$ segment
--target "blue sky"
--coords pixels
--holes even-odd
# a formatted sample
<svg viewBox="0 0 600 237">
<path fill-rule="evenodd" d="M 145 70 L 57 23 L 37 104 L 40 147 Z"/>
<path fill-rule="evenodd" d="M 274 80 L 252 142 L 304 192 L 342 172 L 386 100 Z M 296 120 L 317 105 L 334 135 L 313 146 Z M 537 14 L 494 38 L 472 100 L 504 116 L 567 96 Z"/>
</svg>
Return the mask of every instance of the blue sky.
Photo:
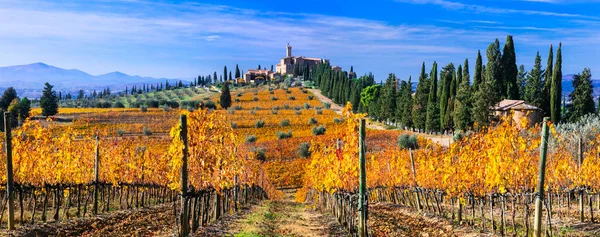
<svg viewBox="0 0 600 237">
<path fill-rule="evenodd" d="M 450 62 L 462 63 L 467 57 L 473 67 L 478 48 L 483 52 L 496 37 L 503 43 L 507 34 L 514 35 L 518 64 L 524 64 L 529 71 L 534 60 L 535 52 L 539 50 L 545 63 L 549 45 L 563 42 L 563 74 L 576 73 L 589 66 L 593 74 L 600 65 L 600 0 L 394 0 L 344 1 L 340 0 L 267 1 L 228 0 L 199 2 L 130 0 L 114 1 L 103 0 L 75 1 L 16 0 L 0 0 L 0 66 L 4 66 L 42 62 L 64 68 L 76 68 L 95 75 L 115 71 L 136 75 L 158 77 L 189 78 L 217 71 L 220 75 L 224 64 L 233 69 L 237 62 L 242 70 L 275 64 L 285 53 L 285 46 L 289 41 L 296 56 L 323 57 L 348 70 L 351 64 L 360 75 L 372 71 L 378 80 L 384 79 L 388 73 L 394 73 L 402 79 L 418 76 L 421 62 L 425 61 L 429 71 L 431 63 L 435 60 L 442 66 Z"/>
</svg>

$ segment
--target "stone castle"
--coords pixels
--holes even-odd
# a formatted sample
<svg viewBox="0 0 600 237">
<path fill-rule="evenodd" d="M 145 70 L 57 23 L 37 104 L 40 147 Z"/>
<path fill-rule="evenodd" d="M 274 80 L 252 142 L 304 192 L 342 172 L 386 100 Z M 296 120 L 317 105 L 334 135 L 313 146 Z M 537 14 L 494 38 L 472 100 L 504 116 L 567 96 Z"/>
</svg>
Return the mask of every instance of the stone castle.
<svg viewBox="0 0 600 237">
<path fill-rule="evenodd" d="M 286 47 L 286 57 L 280 59 L 280 63 L 276 64 L 276 72 L 282 74 L 289 74 L 293 73 L 293 68 L 295 64 L 306 66 L 307 64 L 310 69 L 315 65 L 321 63 L 329 63 L 329 59 L 313 58 L 309 58 L 302 56 L 296 57 L 292 56 L 292 46 L 288 44 Z"/>
</svg>

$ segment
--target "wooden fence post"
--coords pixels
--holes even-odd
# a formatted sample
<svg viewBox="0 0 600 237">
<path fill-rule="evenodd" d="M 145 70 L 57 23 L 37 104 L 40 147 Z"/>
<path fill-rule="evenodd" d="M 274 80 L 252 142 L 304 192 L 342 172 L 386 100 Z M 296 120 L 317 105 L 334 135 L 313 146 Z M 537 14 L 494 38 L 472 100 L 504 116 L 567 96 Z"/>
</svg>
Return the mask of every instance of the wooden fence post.
<svg viewBox="0 0 600 237">
<path fill-rule="evenodd" d="M 12 152 L 12 146 L 11 123 L 11 117 L 9 112 L 5 112 L 4 115 L 5 142 L 6 156 L 6 164 L 7 184 L 8 206 L 8 230 L 14 230 L 14 186 L 13 175 Z"/>
<path fill-rule="evenodd" d="M 187 119 L 186 115 L 181 115 L 180 120 L 181 131 L 180 134 L 180 138 L 184 145 L 183 152 L 181 172 L 181 196 L 180 225 L 180 236 L 184 237 L 189 235 L 189 218 L 187 197 L 188 181 L 188 147 L 187 124 Z"/>
<path fill-rule="evenodd" d="M 584 192 L 582 189 L 582 187 L 578 187 L 580 188 L 579 193 L 579 201 L 580 221 L 583 222 L 584 222 L 585 218 L 584 217 Z M 578 140 L 578 167 L 579 171 L 580 171 L 583 161 L 583 155 L 584 151 L 583 142 L 581 137 L 579 137 Z"/>
<path fill-rule="evenodd" d="M 94 168 L 94 192 L 93 211 L 94 215 L 98 215 L 98 209 L 99 189 L 99 139 L 99 134 L 97 134 L 96 137 L 95 161 Z"/>
<path fill-rule="evenodd" d="M 368 201 L 366 197 L 367 193 L 366 182 L 366 160 L 365 156 L 366 146 L 365 138 L 366 136 L 366 132 L 365 119 L 364 118 L 360 120 L 359 135 L 359 165 L 360 169 L 359 192 L 359 198 L 358 202 L 359 208 L 359 220 L 358 233 L 359 237 L 364 237 L 368 236 L 367 223 Z"/>
<path fill-rule="evenodd" d="M 538 185 L 537 189 L 538 193 L 536 197 L 535 215 L 534 230 L 534 237 L 541 237 L 542 212 L 542 203 L 544 196 L 544 184 L 545 174 L 546 162 L 548 143 L 548 126 L 549 118 L 545 117 L 543 121 L 542 137 L 541 146 L 540 161 L 539 170 Z"/>
<path fill-rule="evenodd" d="M 418 185 L 417 180 L 415 162 L 412 152 L 412 148 L 409 148 L 409 154 L 410 156 L 412 169 L 413 177 L 415 181 L 415 196 L 417 204 L 418 211 L 421 211 L 422 207 L 421 208 L 421 203 L 419 195 Z"/>
</svg>

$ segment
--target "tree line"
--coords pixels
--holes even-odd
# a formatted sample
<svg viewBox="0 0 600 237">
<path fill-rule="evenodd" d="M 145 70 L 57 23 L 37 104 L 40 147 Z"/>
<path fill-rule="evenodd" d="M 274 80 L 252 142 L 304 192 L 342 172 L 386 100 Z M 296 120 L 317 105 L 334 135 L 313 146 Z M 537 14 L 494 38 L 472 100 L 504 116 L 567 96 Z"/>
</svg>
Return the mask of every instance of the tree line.
<svg viewBox="0 0 600 237">
<path fill-rule="evenodd" d="M 438 132 L 448 130 L 464 130 L 490 125 L 490 107 L 505 99 L 522 100 L 543 110 L 544 116 L 549 116 L 555 124 L 564 120 L 574 121 L 586 114 L 596 112 L 594 100 L 590 69 L 585 68 L 582 73 L 575 75 L 573 81 L 574 92 L 569 95 L 570 104 L 566 104 L 566 97 L 562 95 L 562 44 L 557 48 L 555 59 L 552 44 L 550 48 L 546 68 L 542 70 L 540 53 L 536 55 L 533 67 L 528 73 L 523 65 L 517 66 L 513 37 L 508 35 L 502 50 L 498 39 L 489 45 L 485 53 L 487 61 L 484 65 L 481 51 L 477 52 L 474 71 L 471 70 L 468 59 L 457 66 L 452 62 L 438 70 L 438 63 L 434 61 L 428 74 L 424 62 L 414 91 L 412 77 L 405 81 L 401 80 L 394 74 L 389 74 L 384 82 L 376 84 L 371 73 L 365 81 L 350 79 L 347 72 L 335 72 L 326 64 L 318 65 L 312 72 L 312 79 L 325 95 L 337 103 L 352 102 L 358 112 L 368 112 L 373 119 L 395 123 L 403 127 L 413 128 L 429 132 Z M 357 100 L 356 95 L 360 95 Z"/>
</svg>

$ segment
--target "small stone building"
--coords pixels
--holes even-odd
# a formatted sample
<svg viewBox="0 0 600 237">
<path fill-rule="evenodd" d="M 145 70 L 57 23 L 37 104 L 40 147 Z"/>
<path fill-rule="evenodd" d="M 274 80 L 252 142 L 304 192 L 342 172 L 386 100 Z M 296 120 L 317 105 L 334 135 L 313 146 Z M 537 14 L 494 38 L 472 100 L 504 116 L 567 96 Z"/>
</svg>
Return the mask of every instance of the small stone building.
<svg viewBox="0 0 600 237">
<path fill-rule="evenodd" d="M 517 126 L 521 127 L 521 121 L 525 116 L 528 120 L 528 127 L 537 124 L 543 120 L 543 110 L 535 106 L 527 104 L 522 100 L 503 100 L 494 106 L 490 108 L 492 115 L 496 118 L 512 115 L 513 120 Z"/>
</svg>

